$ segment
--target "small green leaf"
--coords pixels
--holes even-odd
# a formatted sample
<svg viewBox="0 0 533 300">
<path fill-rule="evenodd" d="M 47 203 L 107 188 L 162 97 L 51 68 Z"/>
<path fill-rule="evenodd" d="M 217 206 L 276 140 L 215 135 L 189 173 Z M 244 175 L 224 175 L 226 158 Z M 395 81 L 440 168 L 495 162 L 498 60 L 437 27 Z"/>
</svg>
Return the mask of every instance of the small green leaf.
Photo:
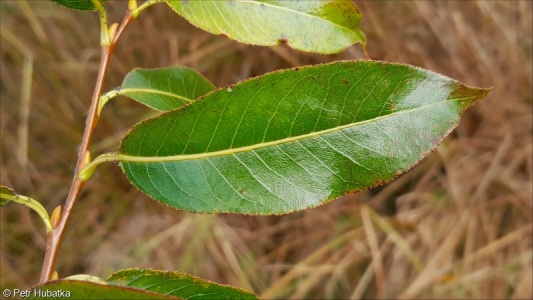
<svg viewBox="0 0 533 300">
<path fill-rule="evenodd" d="M 39 285 L 32 289 L 29 299 L 180 299 L 173 296 L 155 293 L 153 292 L 128 287 L 111 285 L 103 285 L 86 281 L 58 280 Z"/>
<path fill-rule="evenodd" d="M 199 97 L 215 89 L 215 86 L 200 74 L 191 69 L 183 67 L 170 67 L 172 68 L 152 69 L 136 69 L 130 72 L 125 78 L 122 87 L 117 89 L 117 93 L 131 98 L 154 109 L 162 111 L 168 111 L 189 104 Z"/>
<path fill-rule="evenodd" d="M 353 1 L 333 0 L 299 1 L 273 0 L 231 0 L 225 1 L 207 0 L 166 0 L 167 4 L 175 11 L 194 25 L 211 33 L 223 35 L 240 42 L 255 45 L 269 46 L 286 43 L 292 48 L 303 51 L 322 53 L 337 53 L 341 51 L 355 43 L 365 43 L 365 38 L 358 26 L 362 16 Z"/>
<path fill-rule="evenodd" d="M 444 76 L 412 66 L 371 61 L 345 61 L 322 65 L 274 72 L 211 93 L 186 107 L 166 113 L 136 125 L 123 140 L 117 157 L 128 179 L 142 191 L 160 202 L 182 210 L 201 213 L 225 212 L 251 214 L 280 214 L 317 206 L 349 193 L 380 185 L 407 171 L 434 149 L 450 131 L 457 126 L 461 113 L 486 95 L 489 90 L 469 87 Z"/>
<path fill-rule="evenodd" d="M 188 299 L 214 299 L 218 300 L 229 299 L 258 299 L 254 294 L 242 289 L 210 282 L 190 275 L 177 272 L 149 270 L 150 269 L 125 269 L 114 274 L 107 280 L 111 284 L 116 284 L 133 287 L 158 293 Z"/>
<path fill-rule="evenodd" d="M 97 9 L 95 5 L 93 4 L 92 0 L 51 0 L 54 2 L 63 6 L 74 9 L 83 10 L 83 11 L 90 10 L 95 10 Z M 98 1 L 103 5 L 108 1 L 106 0 L 96 0 Z"/>
<path fill-rule="evenodd" d="M 11 189 L 5 186 L 1 185 L 0 186 L 0 194 L 3 194 L 11 196 L 16 196 L 15 192 Z M 0 197 L 0 207 L 4 206 L 13 202 L 12 200 L 6 199 L 2 197 Z"/>
</svg>

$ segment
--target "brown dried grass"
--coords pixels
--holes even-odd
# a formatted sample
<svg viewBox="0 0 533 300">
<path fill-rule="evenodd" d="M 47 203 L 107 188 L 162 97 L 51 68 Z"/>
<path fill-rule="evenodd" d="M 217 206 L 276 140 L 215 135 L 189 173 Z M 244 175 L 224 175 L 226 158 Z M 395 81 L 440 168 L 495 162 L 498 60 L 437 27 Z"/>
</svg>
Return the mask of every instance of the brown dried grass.
<svg viewBox="0 0 533 300">
<path fill-rule="evenodd" d="M 362 26 L 367 35 L 369 58 L 411 64 L 427 68 L 474 86 L 494 87 L 488 98 L 465 113 L 460 125 L 435 152 L 410 172 L 379 188 L 347 197 L 315 209 L 282 216 L 193 215 L 169 209 L 153 202 L 129 185 L 115 165 L 102 165 L 85 187 L 69 224 L 57 265 L 61 276 L 85 272 L 103 277 L 122 267 L 147 267 L 184 271 L 211 280 L 253 290 L 264 298 L 532 298 L 532 149 L 532 1 L 361 1 L 357 3 L 365 16 Z M 1 1 L 1 6 L 0 175 L 2 184 L 14 187 L 16 191 L 41 200 L 50 211 L 65 199 L 97 70 L 99 29 L 96 15 L 66 10 L 45 1 Z M 265 48 L 244 45 L 197 30 L 161 4 L 149 9 L 128 29 L 114 55 L 105 89 L 116 87 L 131 68 L 184 65 L 197 69 L 220 87 L 276 69 L 335 60 L 363 58 L 357 45 L 338 55 L 328 56 L 299 53 L 284 46 Z M 37 282 L 45 246 L 44 233 L 39 220 L 24 207 L 12 206 L 1 209 L 1 288 L 26 288 Z M 110 102 L 99 124 L 92 149 L 93 155 L 115 149 L 120 138 L 132 124 L 152 113 L 125 98 Z M 111 16 L 118 21 L 126 3 L 113 0 L 109 5 Z"/>
</svg>

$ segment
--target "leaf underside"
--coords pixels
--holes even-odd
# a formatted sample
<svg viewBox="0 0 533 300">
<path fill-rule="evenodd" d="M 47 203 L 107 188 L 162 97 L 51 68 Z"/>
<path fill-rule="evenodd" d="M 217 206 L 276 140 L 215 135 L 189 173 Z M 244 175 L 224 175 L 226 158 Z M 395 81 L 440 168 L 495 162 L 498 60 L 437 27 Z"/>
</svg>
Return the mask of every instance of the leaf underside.
<svg viewBox="0 0 533 300">
<path fill-rule="evenodd" d="M 161 271 L 145 269 L 126 269 L 113 274 L 108 280 L 109 283 L 131 287 L 186 299 L 197 297 L 200 299 L 234 300 L 243 299 L 258 299 L 255 295 L 243 289 L 218 284 L 211 282 L 183 273 L 167 271 Z"/>
<path fill-rule="evenodd" d="M 358 27 L 362 16 L 353 1 L 325 0 L 308 1 L 266 0 L 255 1 L 249 0 L 231 0 L 227 1 L 207 0 L 166 0 L 167 4 L 176 12 L 194 25 L 210 33 L 224 35 L 239 42 L 255 45 L 270 46 L 285 43 L 297 50 L 327 54 L 340 52 L 355 43 L 365 43 L 365 37 Z"/>
<path fill-rule="evenodd" d="M 125 156 L 120 164 L 128 179 L 142 191 L 158 201 L 178 209 L 201 213 L 283 214 L 320 205 L 343 195 L 379 185 L 408 170 L 433 150 L 458 123 L 462 112 L 487 94 L 488 90 L 468 87 L 446 77 L 412 66 L 371 61 L 346 61 L 323 65 L 279 71 L 243 82 L 229 88 L 215 91 L 184 108 L 172 111 L 136 125 L 123 140 L 119 153 Z"/>
<path fill-rule="evenodd" d="M 151 108 L 162 111 L 167 111 L 181 107 L 190 103 L 199 97 L 215 89 L 215 86 L 204 77 L 195 71 L 191 69 L 183 67 L 169 67 L 171 68 L 151 69 L 136 69 L 132 71 L 126 76 L 122 85 L 118 90 L 120 95 L 123 95 L 133 99 Z"/>
</svg>

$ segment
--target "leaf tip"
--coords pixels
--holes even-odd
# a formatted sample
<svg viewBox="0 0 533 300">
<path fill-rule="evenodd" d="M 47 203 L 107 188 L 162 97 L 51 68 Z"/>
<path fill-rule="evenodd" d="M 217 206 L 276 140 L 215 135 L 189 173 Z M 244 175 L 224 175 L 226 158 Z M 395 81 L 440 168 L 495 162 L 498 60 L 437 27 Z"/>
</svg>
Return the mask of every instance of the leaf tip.
<svg viewBox="0 0 533 300">
<path fill-rule="evenodd" d="M 455 93 L 454 92 L 454 97 L 461 98 L 465 99 L 461 103 L 462 112 L 463 112 L 470 107 L 483 99 L 489 94 L 493 87 L 488 88 L 484 88 L 470 87 L 465 85 L 461 85 L 461 87 L 457 89 Z"/>
</svg>

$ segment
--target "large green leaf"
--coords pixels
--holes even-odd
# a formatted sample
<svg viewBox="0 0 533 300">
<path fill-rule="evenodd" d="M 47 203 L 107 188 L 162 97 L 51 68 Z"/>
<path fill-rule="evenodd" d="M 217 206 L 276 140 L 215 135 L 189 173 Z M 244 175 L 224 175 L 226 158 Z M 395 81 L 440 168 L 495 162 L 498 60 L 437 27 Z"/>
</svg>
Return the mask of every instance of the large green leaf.
<svg viewBox="0 0 533 300">
<path fill-rule="evenodd" d="M 119 152 L 122 167 L 128 179 L 145 193 L 165 204 L 188 211 L 204 213 L 226 212 L 252 214 L 280 214 L 317 206 L 348 193 L 379 185 L 408 170 L 437 146 L 440 142 L 458 123 L 462 112 L 487 94 L 488 90 L 468 87 L 446 77 L 412 66 L 371 61 L 346 61 L 322 65 L 275 72 L 213 92 L 184 108 L 169 112 L 136 125 L 123 140 Z"/>
<path fill-rule="evenodd" d="M 287 0 L 231 0 L 227 1 L 209 0 L 165 0 L 171 8 L 194 25 L 211 33 L 224 35 L 239 42 L 255 45 L 271 46 L 282 43 L 286 43 L 293 48 L 304 51 L 323 53 L 337 53 L 357 42 L 365 44 L 365 38 L 358 26 L 362 16 L 353 2 L 344 0 L 311 0 L 307 1 Z"/>
<path fill-rule="evenodd" d="M 117 89 L 117 93 L 131 98 L 152 108 L 163 111 L 167 111 L 178 108 L 190 103 L 199 97 L 215 89 L 215 86 L 204 77 L 195 71 L 191 69 L 183 67 L 170 67 L 172 68 L 154 69 L 136 69 L 130 72 L 125 78 L 122 87 Z"/>
<path fill-rule="evenodd" d="M 136 269 L 122 270 L 112 275 L 107 281 L 112 284 L 118 284 L 155 292 L 187 299 L 195 298 L 202 299 L 231 300 L 236 299 L 258 299 L 255 295 L 245 290 L 229 286 L 213 283 L 190 275 L 177 272 Z"/>
<path fill-rule="evenodd" d="M 258 299 L 254 294 L 242 289 L 210 282 L 190 275 L 177 272 L 151 270 L 146 269 L 128 269 L 115 272 L 107 281 L 95 282 L 91 275 L 77 275 L 72 277 L 89 278 L 85 280 L 72 280 L 66 279 L 54 281 L 34 287 L 28 295 L 32 299 L 58 299 L 62 298 L 79 299 L 193 299 L 254 299 Z"/>
<path fill-rule="evenodd" d="M 95 5 L 93 4 L 92 0 L 51 0 L 54 2 L 66 7 L 81 10 L 95 10 L 97 9 Z M 96 0 L 103 5 L 108 1 L 106 0 Z"/>
<path fill-rule="evenodd" d="M 31 299 L 180 299 L 173 296 L 156 293 L 144 290 L 121 286 L 109 285 L 104 285 L 86 281 L 57 280 L 48 283 L 39 285 L 33 288 L 28 296 Z"/>
</svg>

